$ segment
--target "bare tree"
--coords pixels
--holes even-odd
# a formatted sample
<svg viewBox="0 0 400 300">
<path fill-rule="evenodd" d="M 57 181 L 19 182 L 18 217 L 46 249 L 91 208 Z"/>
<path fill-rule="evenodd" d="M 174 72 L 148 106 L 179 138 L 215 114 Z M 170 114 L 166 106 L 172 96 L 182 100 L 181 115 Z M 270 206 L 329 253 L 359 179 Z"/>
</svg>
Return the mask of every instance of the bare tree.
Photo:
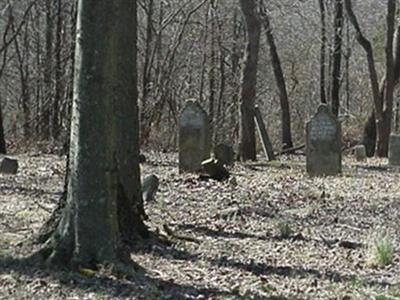
<svg viewBox="0 0 400 300">
<path fill-rule="evenodd" d="M 340 95 L 341 73 L 341 68 L 342 46 L 343 20 L 343 5 L 342 0 L 335 0 L 335 7 L 334 30 L 333 58 L 332 78 L 331 101 L 332 105 L 332 110 L 333 114 L 337 117 L 339 113 L 340 103 Z"/>
<path fill-rule="evenodd" d="M 383 126 L 381 134 L 378 135 L 377 155 L 381 157 L 387 157 L 388 153 L 389 143 L 389 138 L 391 131 L 392 127 L 393 109 L 393 99 L 395 80 L 393 48 L 393 42 L 395 31 L 396 0 L 388 0 L 387 5 L 387 20 L 386 43 L 385 51 L 386 57 L 386 69 L 384 89 L 383 95 L 384 99 L 385 107 L 383 114 Z"/>
<path fill-rule="evenodd" d="M 258 59 L 260 43 L 261 25 L 257 10 L 257 0 L 240 0 L 241 8 L 246 22 L 247 42 L 246 56 L 243 71 L 241 87 L 240 114 L 240 153 L 242 160 L 256 160 L 256 145 L 255 132 L 254 109 L 256 94 L 257 72 Z"/>
<path fill-rule="evenodd" d="M 319 0 L 320 15 L 321 29 L 321 37 L 320 58 L 320 92 L 321 102 L 323 103 L 327 103 L 326 97 L 325 80 L 325 74 L 326 70 L 325 66 L 326 62 L 326 45 L 327 41 L 326 32 L 326 16 L 325 1 L 323 0 Z"/>
<path fill-rule="evenodd" d="M 374 104 L 374 112 L 370 115 L 365 127 L 363 142 L 366 146 L 368 155 L 372 157 L 375 152 L 375 147 L 377 144 L 377 154 L 380 156 L 387 156 L 388 142 L 390 133 L 393 104 L 393 93 L 395 78 L 395 74 L 393 58 L 393 49 L 394 27 L 395 20 L 394 13 L 396 4 L 395 1 L 388 0 L 387 9 L 387 23 L 386 46 L 386 79 L 383 80 L 383 84 L 379 87 L 378 75 L 376 70 L 375 61 L 373 50 L 371 43 L 363 34 L 353 9 L 351 0 L 345 0 L 345 6 L 349 19 L 356 31 L 356 37 L 358 42 L 362 46 L 366 53 L 368 64 L 369 74 Z M 388 79 L 389 81 L 389 90 L 386 89 Z M 386 110 L 383 109 L 386 102 Z M 398 56 L 396 60 L 400 59 Z"/>
<path fill-rule="evenodd" d="M 275 42 L 269 17 L 263 1 L 261 4 L 260 10 L 263 21 L 264 26 L 266 33 L 267 41 L 269 46 L 271 59 L 276 83 L 278 88 L 281 110 L 282 141 L 283 149 L 289 149 L 293 147 L 291 128 L 291 122 L 289 100 L 286 86 L 286 82 L 281 65 L 281 61 L 278 52 Z"/>
</svg>

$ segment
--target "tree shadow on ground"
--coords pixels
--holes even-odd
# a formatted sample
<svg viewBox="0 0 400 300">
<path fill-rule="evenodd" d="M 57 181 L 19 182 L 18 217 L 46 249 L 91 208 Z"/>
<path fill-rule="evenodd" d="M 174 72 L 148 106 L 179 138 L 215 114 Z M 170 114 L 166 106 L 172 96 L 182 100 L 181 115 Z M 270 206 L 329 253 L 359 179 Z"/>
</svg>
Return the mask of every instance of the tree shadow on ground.
<svg viewBox="0 0 400 300">
<path fill-rule="evenodd" d="M 140 243 L 130 248 L 131 252 L 139 254 L 142 253 L 150 254 L 158 257 L 162 257 L 167 259 L 180 260 L 190 261 L 194 261 L 198 259 L 198 254 L 194 254 L 190 252 L 177 247 L 177 244 L 172 242 L 165 237 L 161 237 L 161 236 L 154 233 L 150 233 L 150 237 L 148 239 L 144 240 Z"/>
<path fill-rule="evenodd" d="M 335 239 L 330 240 L 326 239 L 324 240 L 320 240 L 303 236 L 301 233 L 292 235 L 287 238 L 283 238 L 279 236 L 275 235 L 258 235 L 236 231 L 234 232 L 228 232 L 221 230 L 215 230 L 203 225 L 187 224 L 174 224 L 178 229 L 183 230 L 189 230 L 193 232 L 211 237 L 218 237 L 230 239 L 251 239 L 265 241 L 281 241 L 286 240 L 292 242 L 296 241 L 313 242 L 325 244 L 326 246 L 330 248 L 334 245 L 345 248 L 350 249 L 356 249 L 365 247 L 365 245 L 361 243 L 357 242 Z"/>
<path fill-rule="evenodd" d="M 25 277 L 27 282 L 38 281 L 42 287 L 45 294 L 41 294 L 40 288 L 36 288 L 31 291 L 39 294 L 31 294 L 32 298 L 39 297 L 51 297 L 53 292 L 61 292 L 58 290 L 51 291 L 48 287 L 52 285 L 48 281 L 55 281 L 66 289 L 65 296 L 69 293 L 77 293 L 78 298 L 91 293 L 114 298 L 124 299 L 128 298 L 151 299 L 200 299 L 213 299 L 216 297 L 229 297 L 232 299 L 244 299 L 238 292 L 221 290 L 217 288 L 186 285 L 176 283 L 172 280 L 168 281 L 149 276 L 143 269 L 136 269 L 135 275 L 118 279 L 114 276 L 98 276 L 88 277 L 81 274 L 65 270 L 45 268 L 33 258 L 27 258 L 17 259 L 9 257 L 0 257 L 0 274 L 16 273 Z M 265 299 L 276 300 L 283 300 L 286 298 L 270 297 Z M 256 295 L 248 295 L 255 299 L 261 299 Z"/>
<path fill-rule="evenodd" d="M 271 237 L 258 235 L 247 233 L 237 231 L 233 232 L 228 232 L 221 230 L 215 230 L 203 225 L 187 224 L 172 224 L 175 226 L 179 229 L 182 230 L 189 230 L 193 232 L 197 233 L 211 237 L 216 237 L 234 239 L 253 239 L 267 241 L 267 240 L 271 240 Z"/>
<path fill-rule="evenodd" d="M 296 277 L 300 278 L 313 277 L 317 279 L 326 280 L 335 283 L 350 283 L 360 279 L 360 278 L 354 275 L 346 275 L 335 271 L 329 270 L 321 271 L 316 269 L 300 267 L 300 266 L 292 267 L 294 266 L 273 266 L 262 263 L 252 261 L 248 262 L 241 262 L 223 256 L 217 259 L 210 260 L 210 263 L 220 267 L 227 267 L 239 269 L 249 272 L 257 276 L 275 275 L 285 277 Z M 371 280 L 367 279 L 363 280 L 364 284 L 370 286 L 374 286 L 386 288 L 391 287 L 395 287 L 398 285 L 383 281 Z"/>
</svg>

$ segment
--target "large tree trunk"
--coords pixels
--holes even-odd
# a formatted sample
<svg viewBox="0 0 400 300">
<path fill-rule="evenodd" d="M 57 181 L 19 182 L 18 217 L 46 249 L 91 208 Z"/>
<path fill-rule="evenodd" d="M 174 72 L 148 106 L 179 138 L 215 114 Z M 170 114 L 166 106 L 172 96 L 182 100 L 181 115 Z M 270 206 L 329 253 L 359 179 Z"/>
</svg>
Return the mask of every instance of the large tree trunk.
<svg viewBox="0 0 400 300">
<path fill-rule="evenodd" d="M 241 8 L 246 22 L 247 38 L 247 45 L 245 63 L 243 71 L 241 86 L 240 115 L 240 152 L 242 160 L 256 160 L 256 145 L 255 132 L 254 111 L 254 107 L 256 95 L 257 71 L 260 38 L 261 26 L 257 11 L 257 0 L 240 0 Z"/>
<path fill-rule="evenodd" d="M 281 111 L 282 135 L 282 139 L 283 149 L 289 149 L 293 147 L 292 137 L 291 130 L 291 122 L 289 102 L 285 79 L 281 65 L 281 63 L 276 46 L 270 23 L 269 17 L 266 9 L 264 5 L 262 5 L 261 10 L 261 15 L 262 15 L 266 32 L 267 41 L 269 46 L 271 59 L 276 83 L 278 88 L 280 101 Z"/>
<path fill-rule="evenodd" d="M 332 106 L 332 110 L 333 114 L 337 117 L 339 113 L 340 103 L 340 95 L 341 73 L 341 68 L 342 46 L 343 19 L 343 5 L 342 0 L 336 0 L 335 3 L 334 39 L 333 58 L 332 83 L 331 98 Z"/>
<path fill-rule="evenodd" d="M 69 175 L 66 201 L 62 216 L 57 228 L 50 239 L 47 260 L 52 263 L 72 264 L 78 266 L 94 266 L 99 263 L 118 260 L 118 242 L 120 237 L 131 240 L 138 234 L 147 232 L 143 223 L 143 209 L 140 188 L 138 157 L 139 122 L 137 104 L 136 49 L 136 1 L 114 0 L 80 0 L 78 10 L 78 28 L 74 88 L 74 99 L 72 115 Z"/>
</svg>

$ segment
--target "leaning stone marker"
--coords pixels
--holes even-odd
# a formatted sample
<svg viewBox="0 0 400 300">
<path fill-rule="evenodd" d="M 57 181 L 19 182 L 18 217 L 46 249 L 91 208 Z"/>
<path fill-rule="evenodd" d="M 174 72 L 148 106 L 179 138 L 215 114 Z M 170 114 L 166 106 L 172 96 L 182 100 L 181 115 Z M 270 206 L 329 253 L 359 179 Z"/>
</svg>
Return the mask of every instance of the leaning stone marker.
<svg viewBox="0 0 400 300">
<path fill-rule="evenodd" d="M 201 162 L 210 157 L 211 145 L 211 139 L 209 131 L 209 123 L 208 116 L 197 101 L 192 100 L 188 100 L 180 115 L 179 122 L 179 172 L 200 172 L 202 168 Z"/>
<path fill-rule="evenodd" d="M 323 104 L 319 106 L 319 107 L 317 112 L 306 125 L 306 165 L 307 173 L 311 176 L 323 176 L 336 175 L 341 172 L 341 128 L 340 124 L 333 115 L 327 105 Z"/>
<path fill-rule="evenodd" d="M 17 174 L 18 170 L 18 162 L 16 159 L 8 158 L 10 157 L 5 157 L 2 161 L 0 165 L 0 173 L 5 174 L 10 174 L 14 175 Z"/>
<path fill-rule="evenodd" d="M 390 136 L 389 145 L 389 165 L 392 166 L 400 166 L 400 135 L 397 135 L 393 134 Z"/>
</svg>

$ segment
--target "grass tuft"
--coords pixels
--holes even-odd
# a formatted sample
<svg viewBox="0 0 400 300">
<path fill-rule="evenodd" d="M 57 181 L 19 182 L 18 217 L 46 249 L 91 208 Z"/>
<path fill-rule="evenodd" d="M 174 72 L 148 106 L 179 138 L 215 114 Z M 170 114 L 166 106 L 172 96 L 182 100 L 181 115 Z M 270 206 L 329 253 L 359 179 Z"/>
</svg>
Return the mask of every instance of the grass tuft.
<svg viewBox="0 0 400 300">
<path fill-rule="evenodd" d="M 279 234 L 280 238 L 284 239 L 288 239 L 293 233 L 293 231 L 288 223 L 284 222 L 280 222 L 278 225 Z"/>
<path fill-rule="evenodd" d="M 388 234 L 378 233 L 372 238 L 368 248 L 369 258 L 369 262 L 374 266 L 384 267 L 393 263 L 394 253 L 394 247 L 392 239 L 390 238 Z"/>
</svg>

